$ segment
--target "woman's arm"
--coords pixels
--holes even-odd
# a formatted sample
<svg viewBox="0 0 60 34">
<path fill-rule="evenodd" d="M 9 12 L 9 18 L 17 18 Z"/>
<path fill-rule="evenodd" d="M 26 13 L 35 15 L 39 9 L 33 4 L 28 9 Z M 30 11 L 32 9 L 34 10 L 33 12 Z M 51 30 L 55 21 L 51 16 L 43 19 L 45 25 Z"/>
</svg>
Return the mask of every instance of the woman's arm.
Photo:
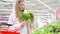
<svg viewBox="0 0 60 34">
<path fill-rule="evenodd" d="M 26 25 L 27 25 L 27 21 L 22 21 L 21 23 L 13 25 L 14 26 L 9 26 L 8 31 L 17 31 L 21 29 Z"/>
<path fill-rule="evenodd" d="M 21 24 L 16 24 L 12 26 L 9 26 L 8 30 L 6 31 L 17 31 L 21 29 Z"/>
</svg>

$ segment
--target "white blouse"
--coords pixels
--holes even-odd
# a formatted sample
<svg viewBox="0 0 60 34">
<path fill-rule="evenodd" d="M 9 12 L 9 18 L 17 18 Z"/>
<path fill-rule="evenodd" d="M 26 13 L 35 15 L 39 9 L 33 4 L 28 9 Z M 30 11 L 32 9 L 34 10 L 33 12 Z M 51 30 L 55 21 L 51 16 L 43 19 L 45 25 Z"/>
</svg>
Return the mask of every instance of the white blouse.
<svg viewBox="0 0 60 34">
<path fill-rule="evenodd" d="M 16 17 L 17 16 L 13 13 L 12 13 L 9 18 L 8 24 L 12 24 L 14 26 L 9 26 L 8 31 L 13 31 L 20 32 L 22 34 L 27 34 L 27 26 L 24 26 L 22 29 L 21 25 Z"/>
</svg>

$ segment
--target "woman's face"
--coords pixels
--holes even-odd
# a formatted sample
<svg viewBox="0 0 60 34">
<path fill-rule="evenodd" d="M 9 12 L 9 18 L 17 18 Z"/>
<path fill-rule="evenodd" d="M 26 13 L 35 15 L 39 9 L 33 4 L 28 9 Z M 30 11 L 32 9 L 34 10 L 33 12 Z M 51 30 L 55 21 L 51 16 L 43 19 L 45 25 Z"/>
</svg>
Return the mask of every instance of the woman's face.
<svg viewBox="0 0 60 34">
<path fill-rule="evenodd" d="M 24 10 L 25 7 L 24 2 L 20 2 L 19 4 L 19 8 L 20 10 Z"/>
</svg>

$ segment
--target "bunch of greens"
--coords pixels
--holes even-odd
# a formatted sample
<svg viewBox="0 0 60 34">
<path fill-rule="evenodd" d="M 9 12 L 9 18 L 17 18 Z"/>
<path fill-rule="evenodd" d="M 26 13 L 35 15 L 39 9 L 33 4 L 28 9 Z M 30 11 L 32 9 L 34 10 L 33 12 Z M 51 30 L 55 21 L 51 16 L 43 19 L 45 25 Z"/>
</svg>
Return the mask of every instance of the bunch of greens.
<svg viewBox="0 0 60 34">
<path fill-rule="evenodd" d="M 21 12 L 20 14 L 21 20 L 25 20 L 31 22 L 33 21 L 33 13 L 30 11 L 26 12 L 28 13 Z"/>
<path fill-rule="evenodd" d="M 55 22 L 51 24 L 38 29 L 39 30 L 37 30 L 31 33 L 34 34 L 60 34 L 60 25 L 59 27 L 60 22 Z M 54 25 L 53 26 L 53 24 L 54 24 Z"/>
</svg>

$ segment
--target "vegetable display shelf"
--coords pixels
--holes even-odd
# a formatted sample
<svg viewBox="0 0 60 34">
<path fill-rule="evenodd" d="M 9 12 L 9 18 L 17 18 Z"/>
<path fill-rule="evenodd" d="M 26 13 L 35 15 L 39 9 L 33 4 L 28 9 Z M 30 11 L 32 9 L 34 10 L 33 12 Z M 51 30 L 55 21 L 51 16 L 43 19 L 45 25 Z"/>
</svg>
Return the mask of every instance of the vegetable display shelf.
<svg viewBox="0 0 60 34">
<path fill-rule="evenodd" d="M 55 21 L 57 22 L 53 22 L 50 24 L 37 29 L 38 30 L 33 31 L 32 34 L 60 34 L 60 21 Z"/>
<path fill-rule="evenodd" d="M 21 34 L 17 32 L 5 31 L 0 31 L 0 34 Z"/>
</svg>

